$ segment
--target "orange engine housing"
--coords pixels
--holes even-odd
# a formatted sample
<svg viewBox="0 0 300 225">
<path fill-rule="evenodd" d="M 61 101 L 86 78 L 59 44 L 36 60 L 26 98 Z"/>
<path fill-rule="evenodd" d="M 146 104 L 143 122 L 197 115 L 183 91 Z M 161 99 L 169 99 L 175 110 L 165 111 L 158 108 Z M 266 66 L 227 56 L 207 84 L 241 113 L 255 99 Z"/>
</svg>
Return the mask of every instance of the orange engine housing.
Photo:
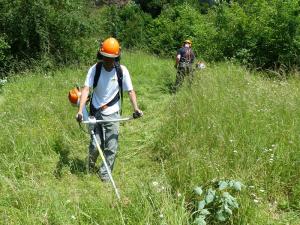
<svg viewBox="0 0 300 225">
<path fill-rule="evenodd" d="M 69 92 L 68 96 L 70 103 L 77 105 L 79 104 L 81 94 L 80 89 L 76 87 L 76 88 L 71 89 Z"/>
</svg>

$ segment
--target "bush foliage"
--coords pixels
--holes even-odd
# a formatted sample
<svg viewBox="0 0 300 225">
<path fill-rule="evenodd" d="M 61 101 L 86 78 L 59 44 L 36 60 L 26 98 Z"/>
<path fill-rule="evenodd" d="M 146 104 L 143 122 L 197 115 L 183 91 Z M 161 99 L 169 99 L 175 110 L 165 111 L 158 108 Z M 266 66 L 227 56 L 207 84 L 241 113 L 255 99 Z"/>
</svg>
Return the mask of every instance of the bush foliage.
<svg viewBox="0 0 300 225">
<path fill-rule="evenodd" d="M 300 62 L 300 20 L 299 16 L 300 6 L 297 0 L 284 1 L 280 0 L 221 1 L 211 0 L 187 0 L 141 1 L 143 0 L 127 1 L 102 8 L 101 12 L 92 9 L 89 1 L 33 0 L 18 0 L 14 1 L 2 0 L 0 4 L 0 66 L 1 74 L 13 69 L 27 67 L 29 62 L 41 59 L 46 66 L 59 63 L 64 64 L 86 60 L 92 47 L 91 36 L 103 38 L 104 34 L 110 34 L 118 38 L 121 42 L 123 47 L 144 49 L 156 54 L 173 57 L 176 51 L 181 45 L 183 40 L 187 38 L 192 39 L 193 47 L 198 59 L 203 59 L 207 61 L 220 61 L 226 59 L 233 59 L 252 67 L 262 69 L 273 69 L 284 71 L 298 69 Z"/>
<path fill-rule="evenodd" d="M 300 61 L 299 55 L 300 53 L 300 19 L 299 15 L 300 9 L 299 2 L 296 0 L 285 1 L 279 0 L 252 0 L 250 1 L 218 1 L 220 4 L 207 4 L 203 1 L 186 1 L 182 3 L 174 1 L 167 1 L 167 5 L 161 8 L 160 14 L 154 17 L 148 17 L 147 13 L 152 13 L 150 3 L 146 4 L 142 1 L 135 1 L 140 4 L 129 4 L 125 7 L 116 10 L 113 21 L 117 21 L 118 33 L 115 35 L 122 40 L 124 45 L 128 47 L 138 47 L 142 46 L 152 52 L 169 56 L 174 55 L 177 49 L 185 38 L 191 38 L 193 41 L 193 47 L 199 58 L 211 61 L 218 61 L 226 59 L 233 59 L 250 66 L 261 69 L 265 69 L 288 70 L 299 67 Z M 158 6 L 153 3 L 153 10 L 155 15 L 155 10 Z M 208 10 L 203 10 L 203 7 L 208 7 L 211 6 Z M 147 9 L 145 13 L 142 9 Z"/>
<path fill-rule="evenodd" d="M 78 41 L 90 31 L 90 23 L 87 16 L 87 6 L 80 1 L 44 0 L 40 1 L 34 0 L 19 0 L 13 1 L 3 0 L 0 4 L 0 29 L 1 33 L 0 42 L 0 62 L 3 72 L 16 67 L 21 62 L 27 62 L 38 59 L 45 58 L 50 58 L 55 62 L 61 63 L 72 62 L 80 57 L 80 53 L 75 46 Z"/>
</svg>

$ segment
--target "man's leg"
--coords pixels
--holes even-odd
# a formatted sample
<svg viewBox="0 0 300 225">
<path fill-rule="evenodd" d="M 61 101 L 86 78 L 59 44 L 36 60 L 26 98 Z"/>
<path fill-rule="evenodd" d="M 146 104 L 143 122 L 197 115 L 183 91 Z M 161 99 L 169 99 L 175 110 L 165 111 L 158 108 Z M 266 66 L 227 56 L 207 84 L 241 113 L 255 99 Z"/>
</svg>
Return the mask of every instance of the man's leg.
<svg viewBox="0 0 300 225">
<path fill-rule="evenodd" d="M 119 126 L 119 122 L 110 122 L 108 123 L 104 123 L 103 126 L 103 135 L 105 139 L 104 142 L 105 144 L 103 150 L 104 155 L 106 159 L 106 162 L 108 166 L 109 166 L 111 173 L 113 169 L 116 156 L 118 147 L 118 142 Z M 109 179 L 107 170 L 103 162 L 102 163 L 100 167 L 99 173 L 101 180 L 105 181 Z M 107 116 L 106 115 L 102 115 L 103 119 L 120 119 L 119 112 L 115 113 Z"/>
<path fill-rule="evenodd" d="M 192 64 L 189 64 L 187 68 L 187 72 L 188 82 L 190 86 L 192 85 L 194 77 L 194 72 Z"/>
<path fill-rule="evenodd" d="M 175 84 L 175 91 L 178 90 L 178 89 L 182 84 L 184 80 L 184 73 L 185 73 L 184 69 L 185 71 L 184 67 L 179 66 L 179 69 L 178 67 L 177 72 Z"/>
</svg>

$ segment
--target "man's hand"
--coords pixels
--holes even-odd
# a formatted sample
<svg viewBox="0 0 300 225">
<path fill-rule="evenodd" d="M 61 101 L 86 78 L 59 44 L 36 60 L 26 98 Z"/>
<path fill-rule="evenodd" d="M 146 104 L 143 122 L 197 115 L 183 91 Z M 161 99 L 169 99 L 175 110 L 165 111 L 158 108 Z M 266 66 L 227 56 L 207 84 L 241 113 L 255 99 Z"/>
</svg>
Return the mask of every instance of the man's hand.
<svg viewBox="0 0 300 225">
<path fill-rule="evenodd" d="M 83 118 L 83 114 L 80 112 L 78 112 L 76 116 L 77 123 L 78 121 L 79 123 L 82 122 Z"/>
<path fill-rule="evenodd" d="M 135 112 L 133 114 L 133 118 L 135 119 L 143 116 L 143 112 L 139 109 L 135 110 Z"/>
</svg>

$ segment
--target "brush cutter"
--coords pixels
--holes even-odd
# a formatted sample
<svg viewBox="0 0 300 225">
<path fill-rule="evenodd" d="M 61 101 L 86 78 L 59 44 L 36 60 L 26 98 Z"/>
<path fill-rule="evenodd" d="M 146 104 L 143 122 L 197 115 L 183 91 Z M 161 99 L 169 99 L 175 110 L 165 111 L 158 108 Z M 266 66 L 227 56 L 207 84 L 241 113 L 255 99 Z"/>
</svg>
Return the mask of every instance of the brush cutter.
<svg viewBox="0 0 300 225">
<path fill-rule="evenodd" d="M 98 150 L 101 158 L 107 171 L 109 178 L 115 191 L 115 193 L 118 199 L 120 200 L 120 195 L 117 188 L 113 178 L 112 175 L 111 171 L 106 161 L 102 150 L 97 140 L 96 136 L 94 132 L 94 126 L 98 123 L 103 124 L 101 123 L 114 122 L 121 122 L 130 120 L 134 118 L 133 115 L 132 117 L 128 117 L 124 118 L 109 120 L 96 120 L 96 118 L 94 117 L 88 117 L 88 119 L 87 120 L 83 120 L 83 123 L 88 125 L 89 127 L 89 129 Z M 87 112 L 85 108 L 84 111 L 86 111 L 85 115 Z"/>
<path fill-rule="evenodd" d="M 86 107 L 84 107 L 83 112 L 83 119 L 82 123 L 88 125 L 90 134 L 91 134 L 94 141 L 99 152 L 99 154 L 103 162 L 108 174 L 110 180 L 115 191 L 116 197 L 117 195 L 118 200 L 120 200 L 120 195 L 113 178 L 112 175 L 111 171 L 108 165 L 104 156 L 103 151 L 100 146 L 97 140 L 94 130 L 95 125 L 98 123 L 103 124 L 103 123 L 112 122 L 123 122 L 127 121 L 140 117 L 141 115 L 134 113 L 132 116 L 118 119 L 104 120 L 96 120 L 96 118 L 91 116 L 88 116 L 88 111 L 87 113 Z"/>
</svg>

